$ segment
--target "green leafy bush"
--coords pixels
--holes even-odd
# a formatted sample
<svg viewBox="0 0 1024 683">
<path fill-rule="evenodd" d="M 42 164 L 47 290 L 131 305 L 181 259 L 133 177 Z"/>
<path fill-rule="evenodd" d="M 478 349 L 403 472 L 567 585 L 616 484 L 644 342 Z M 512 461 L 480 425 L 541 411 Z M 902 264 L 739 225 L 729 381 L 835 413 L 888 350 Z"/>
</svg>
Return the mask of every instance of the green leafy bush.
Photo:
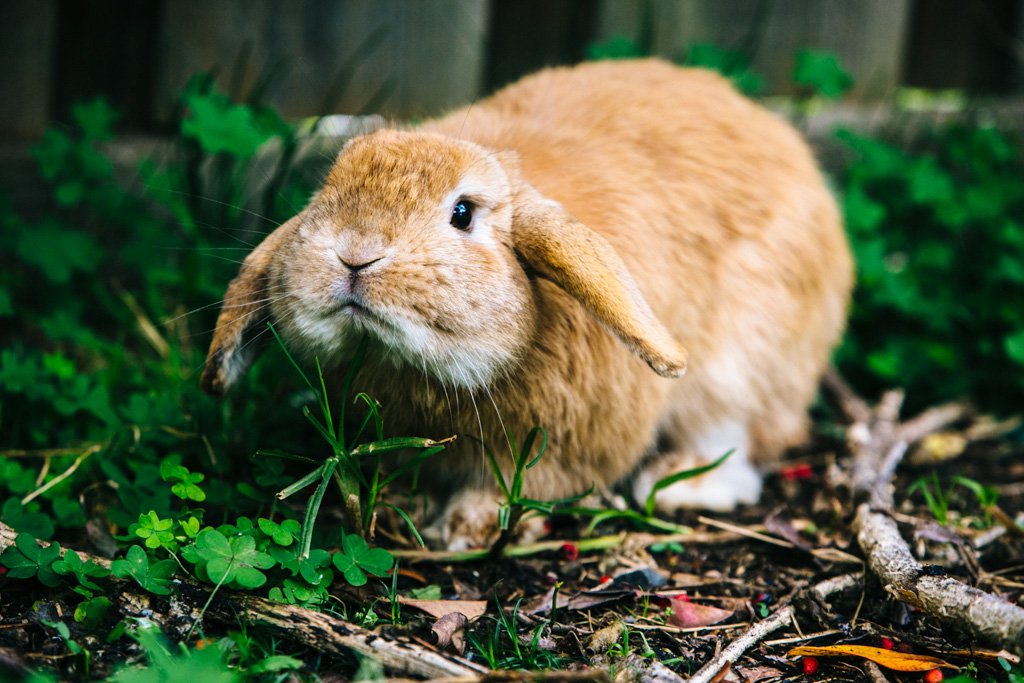
<svg viewBox="0 0 1024 683">
<path fill-rule="evenodd" d="M 959 124 L 926 131 L 908 151 L 875 138 L 844 131 L 838 134 L 854 155 L 841 177 L 843 208 L 858 267 L 858 286 L 846 341 L 838 356 L 842 371 L 870 391 L 889 386 L 905 386 L 916 405 L 968 396 L 987 409 L 1018 410 L 1024 395 L 1024 155 L 1018 143 L 992 126 Z"/>
</svg>

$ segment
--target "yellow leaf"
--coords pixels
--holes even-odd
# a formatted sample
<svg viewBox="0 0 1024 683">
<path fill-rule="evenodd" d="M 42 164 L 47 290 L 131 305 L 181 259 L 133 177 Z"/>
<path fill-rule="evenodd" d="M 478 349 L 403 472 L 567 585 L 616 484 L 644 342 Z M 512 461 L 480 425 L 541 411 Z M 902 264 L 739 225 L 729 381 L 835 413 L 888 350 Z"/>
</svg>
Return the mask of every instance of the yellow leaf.
<svg viewBox="0 0 1024 683">
<path fill-rule="evenodd" d="M 817 656 L 821 657 L 836 656 L 854 656 L 867 659 L 879 665 L 896 671 L 913 672 L 920 672 L 927 671 L 937 668 L 958 668 L 939 658 L 926 655 L 910 654 L 876 647 L 853 645 L 836 645 L 832 646 L 804 646 L 795 648 L 787 652 L 787 656 Z"/>
</svg>

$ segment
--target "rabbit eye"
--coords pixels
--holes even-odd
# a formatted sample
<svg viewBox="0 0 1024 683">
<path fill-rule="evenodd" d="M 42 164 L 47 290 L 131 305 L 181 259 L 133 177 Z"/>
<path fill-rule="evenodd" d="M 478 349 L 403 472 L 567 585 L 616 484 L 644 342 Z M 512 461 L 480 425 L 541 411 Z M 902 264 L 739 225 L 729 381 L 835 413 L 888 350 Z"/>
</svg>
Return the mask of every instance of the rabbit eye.
<svg viewBox="0 0 1024 683">
<path fill-rule="evenodd" d="M 472 224 L 473 206 L 469 201 L 461 200 L 454 205 L 451 216 L 450 223 L 453 227 L 462 230 L 469 230 Z"/>
</svg>

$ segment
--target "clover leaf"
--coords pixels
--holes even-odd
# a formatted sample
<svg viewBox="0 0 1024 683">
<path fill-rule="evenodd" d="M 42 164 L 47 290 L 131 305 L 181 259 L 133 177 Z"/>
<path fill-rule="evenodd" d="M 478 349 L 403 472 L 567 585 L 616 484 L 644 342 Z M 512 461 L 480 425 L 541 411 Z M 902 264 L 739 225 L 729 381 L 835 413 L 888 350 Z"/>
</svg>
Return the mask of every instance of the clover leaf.
<svg viewBox="0 0 1024 683">
<path fill-rule="evenodd" d="M 292 544 L 296 536 L 300 533 L 301 527 L 298 521 L 289 519 L 283 521 L 279 524 L 268 519 L 260 518 L 257 521 L 260 530 L 272 539 L 275 544 L 282 546 L 287 546 Z"/>
<path fill-rule="evenodd" d="M 147 513 L 139 516 L 138 524 L 133 526 L 132 530 L 134 535 L 142 539 L 146 547 L 153 549 L 163 546 L 173 550 L 176 545 L 176 539 L 173 531 L 174 519 L 161 519 L 153 509 Z"/>
<path fill-rule="evenodd" d="M 55 561 L 60 559 L 61 551 L 59 544 L 54 542 L 46 546 L 41 546 L 31 534 L 24 532 L 17 534 L 14 545 L 7 548 L 0 557 L 0 563 L 8 568 L 7 577 L 18 579 L 25 579 L 35 577 L 44 585 L 48 587 L 57 587 L 61 581 L 59 576 L 54 571 L 52 566 Z"/>
<path fill-rule="evenodd" d="M 76 552 L 67 551 L 63 558 L 53 563 L 52 568 L 54 572 L 60 575 L 74 575 L 79 585 L 85 588 L 101 592 L 101 587 L 93 582 L 92 578 L 102 578 L 109 576 L 111 572 L 107 569 L 98 565 L 91 560 L 83 561 Z"/>
<path fill-rule="evenodd" d="M 839 99 L 853 84 L 853 78 L 841 65 L 834 53 L 810 50 L 802 50 L 797 54 L 793 77 L 795 84 L 806 86 L 822 96 L 831 99 Z"/>
<path fill-rule="evenodd" d="M 212 582 L 250 589 L 256 588 L 266 583 L 266 576 L 259 570 L 272 568 L 276 562 L 273 557 L 256 549 L 254 539 L 250 536 L 239 536 L 229 539 L 216 529 L 210 529 L 203 532 L 197 537 L 195 545 L 196 554 L 205 565 L 206 572 Z"/>
<path fill-rule="evenodd" d="M 174 458 L 169 457 L 160 464 L 160 475 L 165 481 L 173 482 L 171 490 L 174 495 L 183 500 L 191 500 L 202 503 L 206 498 L 206 494 L 198 485 L 206 476 L 201 473 L 192 473 L 185 467 L 177 463 Z"/>
<path fill-rule="evenodd" d="M 170 580 L 174 573 L 176 565 L 174 561 L 169 559 L 150 563 L 149 558 L 144 550 L 138 545 L 133 545 L 128 550 L 124 559 L 115 560 L 111 565 L 111 573 L 120 578 L 132 578 L 145 590 L 158 595 L 171 595 Z"/>
<path fill-rule="evenodd" d="M 352 586 L 361 586 L 366 584 L 368 579 L 367 575 L 384 576 L 393 565 L 395 559 L 387 550 L 380 548 L 369 548 L 365 540 L 357 535 L 343 535 L 342 545 L 343 549 L 333 556 L 334 564 Z"/>
</svg>

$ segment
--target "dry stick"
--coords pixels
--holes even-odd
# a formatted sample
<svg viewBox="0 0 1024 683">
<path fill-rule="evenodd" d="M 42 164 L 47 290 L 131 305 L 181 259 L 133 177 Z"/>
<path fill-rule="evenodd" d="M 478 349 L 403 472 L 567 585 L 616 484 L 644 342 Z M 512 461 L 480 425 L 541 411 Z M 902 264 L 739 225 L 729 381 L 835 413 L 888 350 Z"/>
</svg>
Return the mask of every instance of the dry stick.
<svg viewBox="0 0 1024 683">
<path fill-rule="evenodd" d="M 222 621 L 232 622 L 242 619 L 275 629 L 281 636 L 298 640 L 317 651 L 344 655 L 351 651 L 378 659 L 386 670 L 406 675 L 416 675 L 434 679 L 445 677 L 471 677 L 473 681 L 490 672 L 485 668 L 464 660 L 458 660 L 414 643 L 386 639 L 379 634 L 357 626 L 332 615 L 292 605 L 287 605 L 252 596 L 235 596 L 235 599 L 215 600 L 208 611 L 210 615 Z"/>
<path fill-rule="evenodd" d="M 91 456 L 101 451 L 104 447 L 98 444 L 94 444 L 78 456 L 72 464 L 63 472 L 48 482 L 27 495 L 21 501 L 21 505 L 26 505 L 37 497 L 60 483 L 66 479 L 77 470 L 82 463 Z"/>
<path fill-rule="evenodd" d="M 300 642 L 317 650 L 338 654 L 353 651 L 376 658 L 389 670 L 402 675 L 415 675 L 433 679 L 447 677 L 471 677 L 475 680 L 489 670 L 475 664 L 410 642 L 389 639 L 380 634 L 357 626 L 332 615 L 251 596 L 229 593 L 214 600 L 206 614 L 228 623 L 236 623 L 242 617 L 268 626 L 275 630 L 279 637 Z M 13 544 L 18 534 L 15 530 L 0 521 L 0 553 Z M 208 593 L 210 586 L 201 586 L 183 578 L 181 583 L 194 591 Z M 108 567 L 110 562 L 78 551 L 83 560 L 90 560 Z M 129 589 L 122 589 L 126 596 L 138 595 Z M 113 580 L 121 586 L 129 586 L 131 582 Z M 140 604 L 148 604 L 148 600 L 140 600 Z"/>
<path fill-rule="evenodd" d="M 895 521 L 885 513 L 872 510 L 868 504 L 863 504 L 858 508 L 854 526 L 858 541 L 868 560 L 868 565 L 881 581 L 886 591 L 897 599 L 915 606 L 949 625 L 965 631 L 974 638 L 1018 654 L 1024 654 L 1024 610 L 998 597 L 962 583 L 950 577 L 927 575 L 900 534 Z"/>
<path fill-rule="evenodd" d="M 640 532 L 623 533 L 580 539 L 569 539 L 547 540 L 522 545 L 506 546 L 501 555 L 507 558 L 526 557 L 548 552 L 558 551 L 567 543 L 575 544 L 580 552 L 587 552 L 603 550 L 635 544 L 647 547 L 659 543 L 678 542 L 692 544 L 715 544 L 731 542 L 741 538 L 740 534 L 729 532 L 697 532 L 657 535 Z M 398 559 L 410 562 L 424 561 L 439 562 L 468 562 L 486 560 L 490 555 L 490 550 L 486 548 L 461 551 L 433 550 L 426 549 L 396 550 L 390 552 Z"/>
<path fill-rule="evenodd" d="M 754 624 L 743 634 L 731 642 L 691 677 L 687 679 L 688 683 L 710 683 L 717 679 L 723 669 L 733 664 L 749 649 L 761 641 L 768 635 L 789 623 L 793 617 L 794 611 L 792 605 L 788 604 L 777 610 L 768 617 Z M 861 578 L 860 573 L 851 573 L 826 580 L 816 585 L 812 590 L 817 597 L 823 600 L 833 594 L 857 584 Z"/>
<path fill-rule="evenodd" d="M 854 421 L 849 430 L 853 461 L 851 469 L 851 482 L 854 499 L 860 501 L 852 527 L 871 570 L 880 580 L 886 591 L 899 600 L 913 605 L 950 626 L 967 632 L 971 637 L 1017 653 L 1024 652 L 1024 610 L 1000 598 L 948 577 L 926 575 L 923 567 L 914 557 L 890 513 L 893 507 L 892 478 L 910 443 L 964 416 L 969 409 L 958 405 L 947 405 L 929 410 L 901 424 L 897 419 L 903 392 L 887 392 L 865 421 L 862 401 L 850 399 L 852 392 L 848 388 L 837 391 L 833 393 L 846 397 L 841 406 Z"/>
</svg>

